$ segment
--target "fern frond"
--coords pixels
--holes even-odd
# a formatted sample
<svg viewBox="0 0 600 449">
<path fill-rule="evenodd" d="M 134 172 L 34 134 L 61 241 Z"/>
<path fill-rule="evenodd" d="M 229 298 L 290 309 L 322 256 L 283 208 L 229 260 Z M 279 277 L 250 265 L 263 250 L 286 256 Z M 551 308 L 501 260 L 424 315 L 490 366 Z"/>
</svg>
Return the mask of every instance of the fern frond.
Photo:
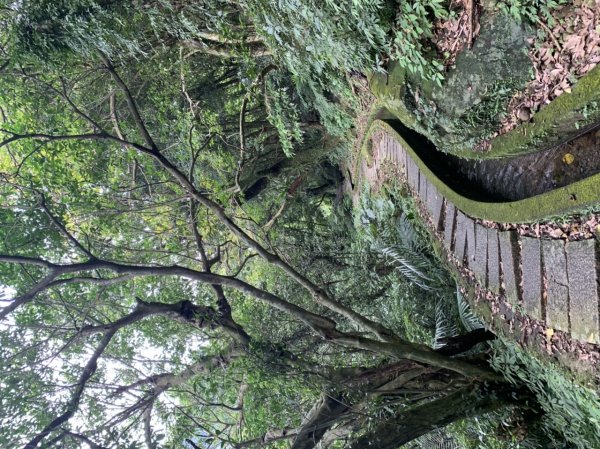
<svg viewBox="0 0 600 449">
<path fill-rule="evenodd" d="M 435 325 L 435 332 L 432 343 L 433 349 L 439 349 L 445 345 L 444 340 L 450 337 L 458 335 L 458 330 L 455 324 L 451 323 L 451 320 L 449 320 L 442 305 L 442 301 L 438 301 L 436 304 L 435 317 L 436 322 Z"/>
<path fill-rule="evenodd" d="M 415 253 L 404 247 L 397 245 L 396 246 L 380 247 L 375 247 L 387 260 L 392 262 L 393 266 L 403 275 L 421 288 L 429 291 L 436 290 L 434 279 L 428 275 L 429 264 L 422 254 Z"/>
<path fill-rule="evenodd" d="M 459 316 L 462 324 L 467 331 L 473 331 L 485 327 L 483 323 L 473 312 L 470 307 L 470 306 L 459 290 L 458 285 L 457 286 L 457 301 Z"/>
</svg>

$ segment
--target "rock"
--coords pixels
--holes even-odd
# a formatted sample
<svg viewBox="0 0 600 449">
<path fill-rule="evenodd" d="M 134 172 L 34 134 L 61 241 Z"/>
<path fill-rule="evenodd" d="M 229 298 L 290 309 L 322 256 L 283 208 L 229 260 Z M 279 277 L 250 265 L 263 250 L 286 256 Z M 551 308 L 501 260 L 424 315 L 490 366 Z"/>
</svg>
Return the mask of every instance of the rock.
<svg viewBox="0 0 600 449">
<path fill-rule="evenodd" d="M 517 118 L 522 122 L 528 122 L 531 118 L 531 111 L 528 107 L 523 107 L 518 110 L 517 114 Z"/>
<path fill-rule="evenodd" d="M 508 15 L 503 13 L 485 13 L 481 19 L 481 32 L 474 44 L 472 49 L 461 52 L 456 59 L 455 69 L 450 71 L 443 86 L 433 90 L 432 96 L 438 108 L 450 118 L 459 118 L 469 110 L 494 94 L 500 82 L 523 85 L 531 79 L 531 68 L 532 64 L 528 56 L 529 45 L 528 40 L 533 32 L 530 26 L 520 24 Z"/>
<path fill-rule="evenodd" d="M 532 64 L 528 56 L 529 46 L 528 39 L 534 35 L 534 29 L 525 23 L 518 23 L 508 15 L 495 11 L 488 11 L 481 17 L 481 32 L 471 49 L 465 49 L 458 55 L 454 68 L 449 71 L 442 86 L 403 69 L 397 64 L 390 65 L 389 80 L 384 76 L 373 76 L 371 86 L 376 95 L 384 95 L 386 105 L 405 125 L 426 136 L 441 150 L 450 152 L 468 147 L 475 147 L 488 137 L 491 129 L 496 127 L 500 116 L 498 106 L 509 99 L 515 91 L 523 88 L 532 77 Z"/>
</svg>

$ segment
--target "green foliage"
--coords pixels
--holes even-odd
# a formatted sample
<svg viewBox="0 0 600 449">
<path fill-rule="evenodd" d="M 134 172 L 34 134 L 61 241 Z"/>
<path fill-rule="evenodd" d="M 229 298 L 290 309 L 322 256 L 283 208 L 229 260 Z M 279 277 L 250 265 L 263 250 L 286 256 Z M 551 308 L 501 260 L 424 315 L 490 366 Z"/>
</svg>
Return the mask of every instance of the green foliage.
<svg viewBox="0 0 600 449">
<path fill-rule="evenodd" d="M 375 262 L 368 262 L 366 256 L 363 263 L 380 264 L 394 270 L 384 276 L 373 273 L 371 282 L 386 289 L 386 300 L 377 305 L 385 309 L 381 319 L 388 321 L 390 326 L 402 330 L 409 339 L 435 344 L 446 337 L 457 334 L 456 327 L 459 323 L 454 295 L 454 281 L 435 255 L 431 243 L 431 237 L 424 225 L 418 217 L 414 201 L 401 189 L 392 186 L 374 198 L 366 190 L 361 197 L 361 202 L 354 215 L 355 226 L 358 231 L 354 247 L 364 254 L 374 258 Z"/>
<path fill-rule="evenodd" d="M 392 59 L 398 61 L 399 65 L 412 73 L 441 85 L 443 67 L 442 63 L 429 55 L 428 40 L 433 37 L 433 23 L 437 20 L 447 18 L 449 14 L 448 8 L 443 0 L 414 0 L 399 2 L 399 7 L 394 24 L 394 35 L 391 48 Z"/>
<path fill-rule="evenodd" d="M 554 25 L 554 19 L 552 16 L 552 11 L 562 5 L 568 4 L 568 0 L 502 0 L 497 3 L 497 7 L 501 10 L 510 15 L 520 22 L 524 18 L 532 23 L 538 23 L 540 19 L 547 23 L 550 27 Z"/>
<path fill-rule="evenodd" d="M 498 125 L 506 113 L 506 106 L 519 87 L 519 82 L 508 78 L 507 80 L 497 81 L 492 84 L 481 97 L 481 101 L 466 111 L 456 122 L 455 126 L 457 130 L 466 129 L 474 129 L 479 131 L 478 140 L 487 139 L 496 133 Z"/>
<path fill-rule="evenodd" d="M 456 293 L 459 318 L 461 323 L 465 330 L 469 331 L 473 331 L 484 327 L 484 325 L 478 317 L 474 314 L 467 301 L 461 293 L 457 285 L 457 289 Z"/>
<path fill-rule="evenodd" d="M 327 129 L 334 134 L 343 135 L 351 125 L 348 109 L 340 108 L 339 103 L 353 103 L 353 97 L 344 75 L 351 71 L 365 71 L 377 65 L 373 54 L 385 47 L 386 31 L 380 19 L 383 4 L 382 0 L 372 1 L 343 0 L 339 1 L 287 0 L 282 2 L 262 1 L 243 2 L 244 7 L 269 46 L 274 51 L 276 60 L 284 66 L 292 75 L 300 96 L 308 103 L 314 105 Z"/>
<path fill-rule="evenodd" d="M 542 426 L 546 435 L 552 439 L 553 446 L 559 448 L 571 448 L 584 449 L 594 447 L 600 447 L 600 403 L 596 394 L 592 391 L 574 382 L 561 371 L 547 362 L 543 362 L 511 342 L 499 340 L 493 344 L 494 353 L 491 362 L 492 367 L 514 385 L 525 385 L 530 391 L 534 393 L 540 406 L 544 412 Z"/>
<path fill-rule="evenodd" d="M 297 108 L 297 104 L 293 101 L 288 92 L 288 86 L 279 87 L 269 79 L 266 86 L 266 105 L 268 113 L 267 117 L 269 121 L 275 128 L 278 134 L 282 149 L 286 157 L 290 158 L 294 156 L 294 151 L 295 143 L 302 141 L 303 133 L 300 126 L 300 117 Z"/>
<path fill-rule="evenodd" d="M 500 412 L 495 412 L 487 415 L 465 420 L 448 426 L 445 430 L 456 442 L 457 446 L 461 449 L 539 449 L 543 447 L 538 438 L 530 434 L 524 435 L 523 430 L 526 432 L 539 429 L 519 429 L 524 424 L 518 420 L 519 410 L 514 408 L 510 408 Z"/>
</svg>

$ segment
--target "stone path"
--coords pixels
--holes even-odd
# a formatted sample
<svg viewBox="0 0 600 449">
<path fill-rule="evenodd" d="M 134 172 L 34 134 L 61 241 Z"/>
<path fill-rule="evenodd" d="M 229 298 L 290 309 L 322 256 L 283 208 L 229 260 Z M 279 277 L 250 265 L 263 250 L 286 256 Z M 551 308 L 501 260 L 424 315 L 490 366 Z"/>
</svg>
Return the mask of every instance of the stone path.
<svg viewBox="0 0 600 449">
<path fill-rule="evenodd" d="M 390 135 L 381 131 L 382 139 L 375 139 L 371 167 L 363 159 L 360 178 L 376 180 L 382 175 L 382 164 L 391 163 L 405 175 L 410 189 L 425 207 L 438 236 L 457 264 L 471 271 L 479 285 L 496 294 L 503 296 L 513 307 L 542 322 L 551 328 L 567 332 L 574 338 L 592 343 L 600 343 L 600 278 L 600 245 L 593 239 L 578 241 L 551 240 L 521 236 L 514 231 L 505 231 L 484 227 L 458 209 L 453 204 L 443 197 L 411 158 L 407 151 Z"/>
</svg>

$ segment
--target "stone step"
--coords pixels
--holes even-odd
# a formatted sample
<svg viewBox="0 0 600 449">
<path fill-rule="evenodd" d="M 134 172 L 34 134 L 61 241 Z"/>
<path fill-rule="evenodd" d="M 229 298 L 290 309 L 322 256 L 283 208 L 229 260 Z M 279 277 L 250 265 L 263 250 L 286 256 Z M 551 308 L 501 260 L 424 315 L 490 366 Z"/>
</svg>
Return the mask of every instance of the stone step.
<svg viewBox="0 0 600 449">
<path fill-rule="evenodd" d="M 460 264 L 469 267 L 472 265 L 475 258 L 475 225 L 474 221 L 458 210 L 457 213 L 455 231 L 455 243 L 453 253 Z"/>
<path fill-rule="evenodd" d="M 481 286 L 486 287 L 487 285 L 487 229 L 483 226 L 479 224 L 475 224 L 475 244 L 474 259 L 471 268 L 477 280 Z"/>
<path fill-rule="evenodd" d="M 517 307 L 521 301 L 521 293 L 519 288 L 520 282 L 520 272 L 519 268 L 520 250 L 516 231 L 504 231 L 498 233 L 499 247 L 501 270 L 502 290 L 509 303 Z"/>
<path fill-rule="evenodd" d="M 544 320 L 542 304 L 542 289 L 541 250 L 540 239 L 522 236 L 521 238 L 522 262 L 521 269 L 523 296 L 523 307 L 526 313 L 537 320 Z"/>
<path fill-rule="evenodd" d="M 418 192 L 419 196 L 423 202 L 426 202 L 427 194 L 427 180 L 425 175 L 421 172 L 419 172 L 419 185 Z"/>
<path fill-rule="evenodd" d="M 546 304 L 546 324 L 553 328 L 568 332 L 569 330 L 569 296 L 566 257 L 564 240 L 542 240 L 543 271 L 546 282 L 546 291 L 547 295 Z"/>
<path fill-rule="evenodd" d="M 419 180 L 419 170 L 417 166 L 411 158 L 407 158 L 407 168 L 408 182 L 409 186 L 414 192 L 418 192 Z"/>
<path fill-rule="evenodd" d="M 487 231 L 487 275 L 487 288 L 495 294 L 499 294 L 501 281 L 500 276 L 500 266 L 498 232 L 496 229 L 488 228 Z"/>
<path fill-rule="evenodd" d="M 442 228 L 442 215 L 444 198 L 439 192 L 436 187 L 427 180 L 426 179 L 427 187 L 427 194 L 426 205 L 433 222 L 436 232 L 440 232 Z"/>
<path fill-rule="evenodd" d="M 443 221 L 444 243 L 446 247 L 449 252 L 453 252 L 454 248 L 454 241 L 456 221 L 456 209 L 454 205 L 446 200 L 445 203 L 444 219 Z"/>
<path fill-rule="evenodd" d="M 598 274 L 598 264 L 595 239 L 574 242 L 567 242 L 566 246 L 567 270 L 570 305 L 569 313 L 571 326 L 571 333 L 573 337 L 590 342 L 600 343 L 599 315 Z"/>
</svg>

